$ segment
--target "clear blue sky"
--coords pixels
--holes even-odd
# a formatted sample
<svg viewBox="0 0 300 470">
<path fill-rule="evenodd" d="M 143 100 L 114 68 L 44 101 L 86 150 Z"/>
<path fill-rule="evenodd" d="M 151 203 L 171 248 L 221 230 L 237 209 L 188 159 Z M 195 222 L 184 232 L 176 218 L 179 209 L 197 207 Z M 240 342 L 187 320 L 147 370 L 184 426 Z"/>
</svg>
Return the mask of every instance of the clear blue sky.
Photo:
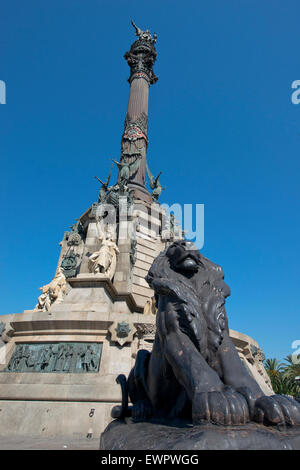
<svg viewBox="0 0 300 470">
<path fill-rule="evenodd" d="M 119 158 L 120 142 L 128 99 L 128 67 L 123 56 L 135 38 L 130 22 L 131 17 L 142 28 L 158 33 L 156 72 L 160 80 L 150 89 L 148 160 L 154 174 L 163 171 L 162 182 L 167 187 L 161 202 L 205 203 L 205 243 L 202 253 L 222 266 L 232 293 L 227 303 L 230 327 L 254 337 L 263 348 L 267 356 L 281 359 L 292 352 L 291 342 L 300 338 L 299 303 L 299 183 L 300 107 L 291 103 L 291 83 L 300 78 L 299 55 L 299 21 L 300 5 L 298 0 L 208 0 L 204 1 L 138 0 L 11 0 L 2 4 L 0 19 L 1 54 L 0 78 L 7 84 L 7 105 L 0 105 L 1 199 L 1 314 L 18 313 L 34 307 L 41 286 L 49 281 L 54 273 L 64 232 L 97 198 L 98 186 L 94 176 L 106 177 L 110 167 L 110 158 Z"/>
</svg>

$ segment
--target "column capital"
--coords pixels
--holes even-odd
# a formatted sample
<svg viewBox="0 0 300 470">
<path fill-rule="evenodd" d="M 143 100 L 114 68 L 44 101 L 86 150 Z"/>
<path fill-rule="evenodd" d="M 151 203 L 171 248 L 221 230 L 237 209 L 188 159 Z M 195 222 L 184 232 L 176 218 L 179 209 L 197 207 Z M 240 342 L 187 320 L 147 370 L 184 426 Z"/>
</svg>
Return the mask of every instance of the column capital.
<svg viewBox="0 0 300 470">
<path fill-rule="evenodd" d="M 154 45 L 157 39 L 155 32 L 152 36 L 149 30 L 143 31 L 135 25 L 132 20 L 132 24 L 135 28 L 138 39 L 132 44 L 130 50 L 123 55 L 132 71 L 128 80 L 130 84 L 135 78 L 143 78 L 147 81 L 149 85 L 154 84 L 158 79 L 153 70 L 153 66 L 156 59 L 157 53 Z"/>
</svg>

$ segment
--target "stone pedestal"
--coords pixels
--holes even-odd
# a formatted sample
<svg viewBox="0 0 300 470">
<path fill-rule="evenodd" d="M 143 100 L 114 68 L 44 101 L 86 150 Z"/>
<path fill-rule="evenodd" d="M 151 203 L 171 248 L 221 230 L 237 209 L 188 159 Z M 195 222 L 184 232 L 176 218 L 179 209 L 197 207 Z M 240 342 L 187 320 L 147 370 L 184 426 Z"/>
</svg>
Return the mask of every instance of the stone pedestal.
<svg viewBox="0 0 300 470">
<path fill-rule="evenodd" d="M 129 418 L 127 422 L 116 420 L 111 423 L 101 435 L 100 444 L 100 450 L 145 450 L 149 451 L 158 450 L 191 450 L 195 451 L 206 450 L 300 450 L 300 427 L 280 429 L 251 423 L 241 426 L 228 426 L 228 427 L 213 425 L 189 426 L 178 427 L 152 423 L 131 423 Z"/>
</svg>

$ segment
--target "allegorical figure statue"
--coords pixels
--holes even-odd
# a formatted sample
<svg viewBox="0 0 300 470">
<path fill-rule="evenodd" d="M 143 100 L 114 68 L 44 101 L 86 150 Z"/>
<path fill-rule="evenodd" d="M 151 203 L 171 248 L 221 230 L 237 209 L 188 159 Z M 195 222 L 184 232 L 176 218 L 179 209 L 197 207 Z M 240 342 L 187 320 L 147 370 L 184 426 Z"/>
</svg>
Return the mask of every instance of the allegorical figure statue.
<svg viewBox="0 0 300 470">
<path fill-rule="evenodd" d="M 117 254 L 119 254 L 119 250 L 114 240 L 113 234 L 109 231 L 105 234 L 101 229 L 99 221 L 99 218 L 96 219 L 96 224 L 98 232 L 98 238 L 101 243 L 99 250 L 93 253 L 89 256 L 88 267 L 90 272 L 97 274 L 102 274 L 112 279 L 115 273 L 116 265 Z"/>
<path fill-rule="evenodd" d="M 35 308 L 36 310 L 47 311 L 49 310 L 51 305 L 55 302 L 59 303 L 63 301 L 63 297 L 66 292 L 67 282 L 62 268 L 59 267 L 55 276 L 52 281 L 48 284 L 41 287 L 42 293 L 38 299 L 38 303 Z"/>
<path fill-rule="evenodd" d="M 100 189 L 98 199 L 98 203 L 102 203 L 105 202 L 106 195 L 109 189 L 109 184 L 112 172 L 113 166 L 113 164 L 112 164 L 110 172 L 106 181 L 107 182 L 102 182 L 96 175 L 95 177 L 101 184 L 102 185 Z"/>
<path fill-rule="evenodd" d="M 153 201 L 157 202 L 162 190 L 165 190 L 165 188 L 163 188 L 159 181 L 159 178 L 162 173 L 161 171 L 156 178 L 154 178 L 148 167 L 148 165 L 146 165 L 146 169 L 149 181 L 150 188 L 153 190 L 152 195 L 152 197 Z"/>
<path fill-rule="evenodd" d="M 133 404 L 131 410 L 127 408 L 127 394 L 123 376 L 118 377 L 123 393 L 122 407 L 113 409 L 112 417 L 118 417 L 129 411 L 135 421 L 153 419 L 162 419 L 168 422 L 173 419 L 190 421 L 194 424 L 211 423 L 221 425 L 243 425 L 252 420 L 265 425 L 300 425 L 300 404 L 290 397 L 283 395 L 266 396 L 243 364 L 229 336 L 228 320 L 225 308 L 225 299 L 231 292 L 224 280 L 222 268 L 203 257 L 193 243 L 183 240 L 175 242 L 155 259 L 145 279 L 154 290 L 158 311 L 156 318 L 156 334 L 152 352 L 144 350 L 138 351 L 136 363 L 129 376 L 127 384 L 130 399 Z"/>
<path fill-rule="evenodd" d="M 132 162 L 130 162 L 125 158 L 124 158 L 119 162 L 112 160 L 118 167 L 119 171 L 119 185 L 121 190 L 123 191 L 127 185 L 128 182 L 132 175 L 137 171 L 139 167 L 141 162 L 141 158 L 137 156 Z"/>
</svg>

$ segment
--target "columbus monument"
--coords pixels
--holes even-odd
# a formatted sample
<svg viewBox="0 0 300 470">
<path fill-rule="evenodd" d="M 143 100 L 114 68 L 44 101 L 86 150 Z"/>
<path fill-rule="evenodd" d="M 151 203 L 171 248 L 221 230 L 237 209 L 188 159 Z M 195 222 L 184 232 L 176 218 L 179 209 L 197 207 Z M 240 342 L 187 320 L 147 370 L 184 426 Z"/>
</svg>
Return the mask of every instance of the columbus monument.
<svg viewBox="0 0 300 470">
<path fill-rule="evenodd" d="M 98 438 L 111 420 L 111 412 L 126 418 L 126 398 L 115 378 L 122 374 L 127 378 L 134 364 L 148 362 L 152 350 L 157 352 L 156 320 L 160 296 L 164 290 L 163 283 L 159 284 L 156 278 L 163 264 L 157 265 L 157 260 L 165 261 L 175 246 L 189 246 L 183 231 L 172 214 L 168 214 L 160 204 L 160 196 L 164 189 L 161 172 L 153 176 L 147 155 L 148 141 L 148 103 L 150 87 L 158 81 L 154 71 L 157 35 L 140 29 L 132 22 L 137 37 L 124 57 L 129 65 L 130 73 L 128 80 L 130 89 L 119 160 L 107 158 L 108 174 L 104 175 L 95 170 L 99 193 L 89 207 L 63 235 L 56 272 L 49 275 L 49 282 L 41 287 L 33 308 L 22 313 L 1 316 L 0 417 L 0 436 L 65 437 L 85 439 Z M 235 353 L 235 359 L 267 397 L 274 393 L 263 365 L 264 355 L 255 340 L 239 332 L 228 330 L 227 319 L 223 309 L 224 299 L 230 292 L 223 286 L 226 291 L 219 306 L 223 323 Z M 222 269 L 199 254 L 189 261 L 204 266 L 209 276 L 214 273 L 216 286 L 223 279 Z M 224 333 L 203 339 L 199 329 L 192 341 L 213 341 L 217 349 Z M 181 293 L 181 301 L 196 308 L 197 298 L 189 290 Z M 146 418 L 150 412 L 146 400 L 135 414 Z M 118 169 L 117 181 L 112 181 L 113 166 Z M 163 163 L 165 172 L 169 163 L 166 157 Z M 187 319 L 196 313 L 186 311 Z M 123 399 L 123 408 L 116 408 Z M 130 399 L 135 402 L 134 390 Z M 165 292 L 171 293 L 169 284 Z M 206 294 L 201 290 L 202 301 Z M 175 260 L 170 255 L 170 264 Z"/>
</svg>

